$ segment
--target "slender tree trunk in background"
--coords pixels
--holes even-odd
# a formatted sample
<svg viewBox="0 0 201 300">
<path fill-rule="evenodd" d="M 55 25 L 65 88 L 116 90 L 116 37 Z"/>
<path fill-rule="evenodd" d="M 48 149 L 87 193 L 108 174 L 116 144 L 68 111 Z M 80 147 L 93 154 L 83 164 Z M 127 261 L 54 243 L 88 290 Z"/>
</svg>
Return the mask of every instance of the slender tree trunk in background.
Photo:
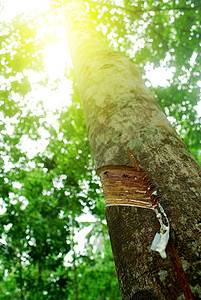
<svg viewBox="0 0 201 300">
<path fill-rule="evenodd" d="M 20 249 L 19 256 L 19 271 L 20 285 L 20 298 L 24 299 L 23 286 L 22 270 L 22 258 L 21 260 L 22 256 L 21 251 Z"/>
<path fill-rule="evenodd" d="M 72 244 L 73 248 L 73 264 L 74 280 L 74 288 L 75 296 L 75 300 L 76 300 L 80 299 L 78 297 L 78 286 L 77 271 L 76 261 L 77 259 L 75 250 L 74 237 L 72 241 L 73 245 Z"/>
<path fill-rule="evenodd" d="M 42 272 L 42 270 L 40 264 L 40 260 L 38 263 L 38 272 L 39 278 L 41 278 Z"/>
<path fill-rule="evenodd" d="M 77 262 L 77 257 L 75 249 L 75 218 L 73 212 L 72 214 L 72 226 L 71 239 L 72 243 L 73 259 L 73 266 L 74 282 L 74 286 L 75 300 L 78 300 L 79 299 L 78 288 L 78 284 L 77 271 L 76 260 Z"/>
<path fill-rule="evenodd" d="M 76 257 L 74 254 L 73 260 L 73 264 L 74 278 L 74 286 L 75 296 L 75 300 L 76 300 L 80 299 L 78 297 L 78 287 L 77 272 L 76 261 Z"/>
<path fill-rule="evenodd" d="M 116 267 L 118 278 L 123 299 L 185 299 L 193 299 L 191 290 L 197 300 L 201 294 L 199 275 L 200 268 L 199 263 L 200 248 L 199 237 L 201 228 L 200 219 L 200 167 L 169 123 L 164 114 L 143 82 L 136 68 L 130 61 L 120 54 L 111 50 L 93 28 L 93 23 L 87 18 L 82 0 L 70 1 L 64 0 L 63 4 L 65 28 L 75 70 L 76 79 L 84 108 L 89 137 L 97 170 L 105 166 L 132 166 L 128 152 L 128 148 L 132 151 L 139 164 L 145 171 L 159 194 L 159 199 L 162 204 L 170 222 L 170 241 L 167 248 L 167 259 L 162 259 L 158 252 L 149 250 L 155 234 L 159 227 L 152 211 L 142 208 L 118 206 L 106 207 L 105 211 Z"/>
</svg>

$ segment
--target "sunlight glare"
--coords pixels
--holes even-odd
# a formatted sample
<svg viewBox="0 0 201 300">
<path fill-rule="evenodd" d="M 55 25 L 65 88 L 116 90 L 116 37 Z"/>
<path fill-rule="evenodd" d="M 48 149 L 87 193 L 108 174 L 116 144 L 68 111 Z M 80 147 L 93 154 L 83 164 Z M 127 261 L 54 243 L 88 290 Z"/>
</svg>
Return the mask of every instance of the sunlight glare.
<svg viewBox="0 0 201 300">
<path fill-rule="evenodd" d="M 114 3 L 115 1 L 115 5 L 119 6 L 123 6 L 124 2 L 123 0 L 115 0 Z"/>
<path fill-rule="evenodd" d="M 67 105 L 71 105 L 71 101 L 69 95 L 72 91 L 72 82 L 65 77 L 65 72 L 66 66 L 68 69 L 72 67 L 72 63 L 71 59 L 66 40 L 62 40 L 55 43 L 48 44 L 45 49 L 44 54 L 45 71 L 46 71 L 49 77 L 50 82 L 54 87 L 54 82 L 58 80 L 58 89 L 53 89 L 49 96 L 44 97 L 43 103 L 47 109 L 53 111 Z"/>
<path fill-rule="evenodd" d="M 50 6 L 50 0 L 26 0 L 7 0 L 5 4 L 5 7 L 2 16 L 4 20 L 10 20 L 16 16 L 17 14 L 21 14 L 22 12 L 27 13 L 32 12 L 30 11 L 38 9 L 42 12 L 47 11 Z"/>
<path fill-rule="evenodd" d="M 155 69 L 148 65 L 145 66 L 146 76 L 150 82 L 153 87 L 162 86 L 168 86 L 170 85 L 169 80 L 171 80 L 173 76 L 175 69 L 174 67 L 167 69 L 163 67 L 159 67 Z M 148 83 L 145 84 L 149 87 L 150 87 L 150 84 Z"/>
<path fill-rule="evenodd" d="M 64 75 L 66 62 L 67 64 L 67 68 L 72 67 L 72 63 L 66 40 L 62 40 L 60 41 L 55 43 L 49 44 L 45 47 L 44 55 L 45 59 L 44 60 L 45 64 L 45 68 L 49 75 L 51 79 L 61 78 L 59 76 Z"/>
</svg>

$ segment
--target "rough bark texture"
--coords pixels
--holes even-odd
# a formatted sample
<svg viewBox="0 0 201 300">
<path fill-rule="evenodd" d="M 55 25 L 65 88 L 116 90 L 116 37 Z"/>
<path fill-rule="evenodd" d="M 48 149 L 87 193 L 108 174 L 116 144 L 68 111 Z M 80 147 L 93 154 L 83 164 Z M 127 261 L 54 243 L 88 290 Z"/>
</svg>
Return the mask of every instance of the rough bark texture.
<svg viewBox="0 0 201 300">
<path fill-rule="evenodd" d="M 201 294 L 199 274 L 200 266 L 200 233 L 201 229 L 200 210 L 200 176 L 201 172 L 199 166 L 194 158 L 167 120 L 164 114 L 143 82 L 135 66 L 127 59 L 120 54 L 110 50 L 93 28 L 93 24 L 86 16 L 83 2 L 79 0 L 65 1 L 63 6 L 67 36 L 75 70 L 79 90 L 83 103 L 90 141 L 97 169 L 104 166 L 113 165 L 132 166 L 128 153 L 128 147 L 132 150 L 139 164 L 146 172 L 160 196 L 160 200 L 168 216 L 171 226 L 171 239 L 176 249 L 192 291 L 196 299 L 201 298 Z M 105 210 L 120 287 L 123 299 L 185 299 L 183 291 L 173 264 L 174 254 L 170 246 L 167 259 L 163 260 L 157 252 L 150 252 L 150 246 L 155 234 L 158 230 L 158 225 L 152 212 L 147 209 L 127 207 L 107 207 Z"/>
</svg>

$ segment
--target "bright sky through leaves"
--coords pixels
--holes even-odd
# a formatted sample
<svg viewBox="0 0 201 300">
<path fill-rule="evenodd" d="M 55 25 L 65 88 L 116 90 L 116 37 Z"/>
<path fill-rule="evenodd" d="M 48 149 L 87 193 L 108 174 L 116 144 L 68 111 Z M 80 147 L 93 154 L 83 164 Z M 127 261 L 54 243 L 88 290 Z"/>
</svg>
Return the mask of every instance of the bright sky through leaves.
<svg viewBox="0 0 201 300">
<path fill-rule="evenodd" d="M 65 40 L 65 35 L 64 30 L 60 24 L 57 29 L 58 35 L 60 35 L 61 40 L 54 43 L 50 43 L 46 48 L 44 53 L 46 70 L 52 79 L 61 78 L 64 72 L 64 65 L 67 61 L 68 66 L 72 66 L 70 55 L 68 51 L 67 46 Z M 17 1 L 13 0 L 7 0 L 5 7 L 4 18 L 10 19 L 22 12 L 26 13 L 36 9 L 42 13 L 50 7 L 50 0 L 37 0 L 33 1 L 21 0 Z M 166 70 L 162 67 L 157 69 L 153 71 L 151 66 L 146 66 L 147 76 L 153 86 L 158 86 L 156 85 L 164 86 L 168 85 L 168 81 L 166 81 L 172 77 L 173 70 Z M 55 109 L 54 102 L 54 99 L 49 99 L 46 104 L 48 109 L 53 110 Z M 123 5 L 123 0 L 115 0 L 115 5 Z M 61 101 L 60 105 L 57 100 L 57 108 L 61 105 L 61 107 L 65 104 Z"/>
<path fill-rule="evenodd" d="M 43 105 L 47 112 L 47 118 L 49 123 L 55 122 L 56 127 L 56 119 L 54 113 L 57 109 L 61 109 L 65 106 L 71 104 L 70 95 L 72 91 L 72 82 L 65 77 L 65 71 L 66 65 L 69 69 L 72 65 L 72 64 L 65 37 L 65 33 L 62 24 L 57 24 L 55 21 L 54 28 L 55 35 L 53 35 L 53 39 L 46 45 L 44 52 L 44 58 L 45 72 L 47 72 L 49 79 L 49 86 L 41 86 L 38 81 L 40 81 L 37 72 L 28 71 L 28 77 L 32 85 L 32 90 L 25 98 L 32 100 L 28 102 L 33 106 L 34 102 L 37 106 L 37 101 L 43 101 Z M 18 14 L 23 13 L 29 13 L 34 10 L 38 10 L 39 14 L 49 10 L 51 0 L 37 0 L 33 1 L 21 0 L 9 0 L 5 1 L 4 8 L 3 19 L 11 20 L 13 18 Z M 170 81 L 175 71 L 174 67 L 167 70 L 163 65 L 153 70 L 153 66 L 150 64 L 145 64 L 146 77 L 145 82 L 148 87 L 153 86 L 153 87 L 160 86 L 170 86 Z M 34 156 L 36 151 L 42 151 L 46 145 L 47 141 L 46 133 L 45 130 L 42 134 L 43 140 L 35 142 L 34 141 L 27 143 L 26 147 L 30 157 Z M 41 24 L 41 28 L 38 28 L 39 34 L 43 34 L 47 29 L 46 24 Z M 199 102 L 196 108 L 199 114 L 201 114 L 201 106 Z M 123 5 L 123 0 L 116 0 L 115 5 Z M 59 79 L 58 86 L 54 88 L 56 79 Z M 172 117 L 168 117 L 170 121 L 175 120 Z M 24 148 L 26 143 L 23 140 L 22 144 Z M 165 60 L 169 60 L 168 56 Z"/>
<path fill-rule="evenodd" d="M 28 13 L 33 10 L 37 9 L 41 12 L 47 11 L 50 6 L 50 0 L 33 0 L 35 1 L 29 0 L 4 0 L 3 2 L 4 8 L 3 19 L 8 20 L 10 20 L 18 14 L 24 13 Z"/>
<path fill-rule="evenodd" d="M 62 24 L 58 24 L 54 24 L 56 34 L 54 42 L 54 38 L 45 48 L 44 55 L 45 70 L 48 74 L 50 81 L 50 89 L 42 87 L 37 83 L 37 74 L 29 73 L 29 79 L 32 83 L 32 90 L 29 96 L 33 99 L 42 99 L 44 106 L 47 111 L 53 112 L 57 109 L 62 109 L 62 107 L 71 103 L 69 95 L 72 90 L 71 83 L 64 75 L 66 64 L 68 68 L 72 66 L 71 60 L 67 45 L 65 38 L 65 33 Z M 37 0 L 33 1 L 21 0 L 9 0 L 5 1 L 4 8 L 3 19 L 10 20 L 18 14 L 23 12 L 25 14 L 30 12 L 35 9 L 41 13 L 47 11 L 50 7 L 51 0 Z M 146 77 L 149 81 L 145 80 L 145 82 L 148 87 L 153 86 L 153 87 L 160 86 L 169 86 L 170 84 L 169 80 L 171 79 L 175 71 L 173 67 L 169 69 L 165 69 L 165 67 L 161 66 L 153 70 L 153 66 L 150 64 L 145 65 Z M 60 82 L 57 89 L 51 90 L 54 85 L 54 81 L 58 78 Z M 45 25 L 41 24 L 41 28 L 38 29 L 40 33 L 46 30 Z M 199 114 L 201 114 L 201 107 L 200 101 L 196 108 Z M 121 0 L 114 1 L 116 5 L 123 5 L 123 1 Z M 53 115 L 49 115 L 50 119 L 52 119 Z M 198 82 L 198 87 L 200 83 Z"/>
</svg>

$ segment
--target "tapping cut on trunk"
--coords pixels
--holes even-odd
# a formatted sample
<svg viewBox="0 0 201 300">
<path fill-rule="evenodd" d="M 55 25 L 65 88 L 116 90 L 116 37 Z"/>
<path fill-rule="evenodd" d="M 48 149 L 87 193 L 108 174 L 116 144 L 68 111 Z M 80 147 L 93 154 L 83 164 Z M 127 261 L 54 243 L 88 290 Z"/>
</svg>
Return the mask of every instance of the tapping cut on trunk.
<svg viewBox="0 0 201 300">
<path fill-rule="evenodd" d="M 159 199 L 155 190 L 145 171 L 140 167 L 131 150 L 128 149 L 129 154 L 133 167 L 125 166 L 105 166 L 98 169 L 97 172 L 101 179 L 103 190 L 106 206 L 131 206 L 149 209 L 153 210 L 158 221 L 160 226 L 160 233 L 156 233 L 155 237 L 150 248 L 151 250 L 159 252 L 162 258 L 166 258 L 166 254 L 165 250 L 168 243 L 170 226 L 167 216 L 162 206 L 159 202 Z"/>
</svg>

